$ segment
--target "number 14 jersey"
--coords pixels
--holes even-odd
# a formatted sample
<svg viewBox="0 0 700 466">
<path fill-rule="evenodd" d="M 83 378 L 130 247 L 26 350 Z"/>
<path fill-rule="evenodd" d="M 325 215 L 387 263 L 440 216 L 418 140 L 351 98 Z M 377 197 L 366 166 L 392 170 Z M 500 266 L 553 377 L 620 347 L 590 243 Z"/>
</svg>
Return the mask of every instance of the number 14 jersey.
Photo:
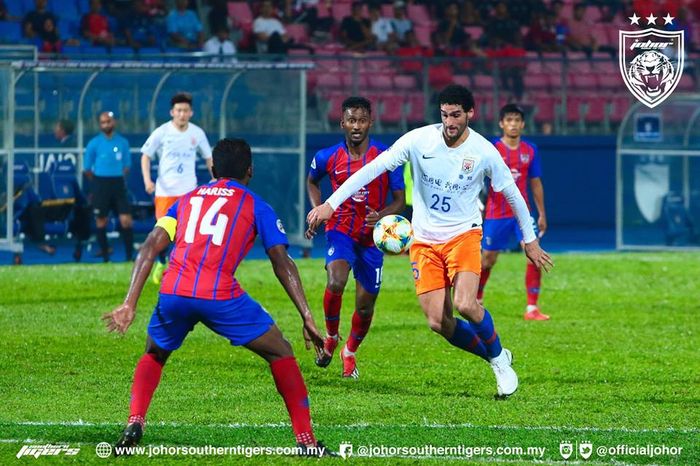
<svg viewBox="0 0 700 466">
<path fill-rule="evenodd" d="M 171 207 L 166 216 L 159 220 L 158 225 L 166 229 L 174 243 L 169 265 L 162 279 L 161 293 L 212 300 L 232 299 L 245 294 L 234 276 L 237 268 L 252 246 L 257 235 L 261 237 L 262 243 L 266 251 L 277 245 L 288 245 L 288 241 L 282 224 L 272 207 L 241 183 L 228 179 L 220 179 L 209 184 L 201 186 L 182 197 Z"/>
</svg>

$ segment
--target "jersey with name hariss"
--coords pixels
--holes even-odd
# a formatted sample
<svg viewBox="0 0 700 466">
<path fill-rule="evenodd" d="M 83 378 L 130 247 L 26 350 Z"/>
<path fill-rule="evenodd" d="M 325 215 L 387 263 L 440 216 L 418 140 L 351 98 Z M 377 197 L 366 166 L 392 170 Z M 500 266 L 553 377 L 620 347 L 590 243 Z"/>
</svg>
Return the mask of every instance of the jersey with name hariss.
<svg viewBox="0 0 700 466">
<path fill-rule="evenodd" d="M 212 157 L 211 147 L 203 130 L 193 123 L 189 123 L 185 131 L 178 130 L 170 120 L 156 129 L 149 137 L 141 149 L 142 153 L 147 154 L 152 160 L 159 156 L 158 176 L 156 180 L 156 196 L 180 196 L 189 192 L 197 186 L 196 169 L 196 155 L 198 150 L 204 159 L 208 159 Z"/>
<path fill-rule="evenodd" d="M 482 220 L 477 201 L 485 175 L 492 179 L 493 190 L 500 191 L 514 182 L 510 171 L 492 144 L 477 132 L 470 128 L 466 141 L 456 148 L 450 148 L 444 142 L 442 124 L 433 124 L 408 132 L 369 165 L 375 164 L 367 173 L 373 177 L 375 171 L 383 169 L 390 171 L 410 160 L 413 180 L 413 225 L 415 237 L 419 241 L 431 243 L 443 243 L 471 229 L 480 227 Z M 335 201 L 342 198 L 356 186 L 346 183 L 327 201 L 335 208 Z M 358 179 L 357 184 L 365 181 Z"/>
</svg>

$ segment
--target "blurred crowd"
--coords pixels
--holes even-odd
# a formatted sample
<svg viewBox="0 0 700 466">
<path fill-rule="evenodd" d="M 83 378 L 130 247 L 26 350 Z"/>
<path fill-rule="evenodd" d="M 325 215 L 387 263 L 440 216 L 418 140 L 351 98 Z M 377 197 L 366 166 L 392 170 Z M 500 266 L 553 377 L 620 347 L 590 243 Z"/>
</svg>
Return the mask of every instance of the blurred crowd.
<svg viewBox="0 0 700 466">
<path fill-rule="evenodd" d="M 378 51 L 401 56 L 519 56 L 525 51 L 550 52 L 583 51 L 589 54 L 598 51 L 615 53 L 616 44 L 599 33 L 601 25 L 620 28 L 629 26 L 629 18 L 634 13 L 640 16 L 669 14 L 674 18 L 673 25 L 665 26 L 658 21 L 656 28 L 685 29 L 688 51 L 696 51 L 693 18 L 700 19 L 700 0 L 590 0 L 581 2 L 554 0 L 368 1 L 292 0 L 233 2 L 222 0 L 0 0 L 0 42 L 36 44 L 42 52 L 61 53 L 65 47 L 123 47 L 161 51 L 201 51 L 232 56 L 239 52 L 284 54 L 293 48 L 313 53 L 332 44 L 352 52 Z"/>
</svg>

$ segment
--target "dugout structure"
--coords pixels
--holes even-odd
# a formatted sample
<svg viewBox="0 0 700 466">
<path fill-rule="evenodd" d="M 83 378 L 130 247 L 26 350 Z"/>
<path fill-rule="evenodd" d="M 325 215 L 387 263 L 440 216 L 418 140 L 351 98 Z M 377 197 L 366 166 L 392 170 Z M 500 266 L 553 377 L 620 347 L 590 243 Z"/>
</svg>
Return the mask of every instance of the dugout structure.
<svg viewBox="0 0 700 466">
<path fill-rule="evenodd" d="M 30 180 L 33 188 L 43 199 L 61 194 L 54 192 L 51 177 L 57 166 L 73 165 L 77 180 L 82 183 L 83 151 L 89 140 L 100 132 L 96 117 L 100 111 L 114 111 L 118 119 L 117 131 L 127 138 L 131 147 L 132 169 L 128 182 L 133 205 L 151 202 L 140 182 L 140 148 L 152 130 L 170 119 L 170 98 L 174 93 L 184 91 L 193 94 L 194 112 L 192 122 L 203 128 L 212 146 L 222 137 L 243 137 L 250 143 L 254 156 L 254 175 L 250 187 L 272 205 L 282 220 L 290 240 L 293 244 L 308 245 L 303 236 L 305 222 L 306 122 L 306 77 L 311 65 L 302 63 L 197 63 L 132 61 L 127 62 L 15 61 L 0 63 L 0 107 L 3 123 L 0 127 L 0 192 L 3 196 L 0 218 L 0 249 L 21 252 L 22 245 L 17 238 L 19 227 L 13 202 L 6 202 L 17 194 L 16 182 Z M 73 134 L 61 141 L 53 135 L 57 121 L 70 121 L 73 127 Z M 200 183 L 208 181 L 204 162 L 198 158 L 197 172 Z"/>
<path fill-rule="evenodd" d="M 675 94 L 662 104 L 652 110 L 638 102 L 630 108 L 618 131 L 616 155 L 617 186 L 616 191 L 616 244 L 618 250 L 657 250 L 700 249 L 700 94 Z"/>
</svg>

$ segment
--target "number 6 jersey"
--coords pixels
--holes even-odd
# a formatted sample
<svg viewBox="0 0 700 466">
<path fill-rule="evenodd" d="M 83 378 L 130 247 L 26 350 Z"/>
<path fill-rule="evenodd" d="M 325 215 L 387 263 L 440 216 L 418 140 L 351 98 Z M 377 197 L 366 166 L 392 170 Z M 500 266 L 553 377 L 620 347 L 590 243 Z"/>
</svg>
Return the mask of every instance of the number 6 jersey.
<svg viewBox="0 0 700 466">
<path fill-rule="evenodd" d="M 152 161 L 158 156 L 159 161 L 155 195 L 170 197 L 180 196 L 189 192 L 197 186 L 196 169 L 196 155 L 198 149 L 204 159 L 209 159 L 213 156 L 211 148 L 203 129 L 190 122 L 184 132 L 177 129 L 171 120 L 158 127 L 149 137 L 141 149 L 142 154 L 147 154 Z"/>
<path fill-rule="evenodd" d="M 244 293 L 234 276 L 236 269 L 251 248 L 257 235 L 261 237 L 262 243 L 266 251 L 277 245 L 288 245 L 287 237 L 282 224 L 272 207 L 241 183 L 230 179 L 220 179 L 209 184 L 201 186 L 183 196 L 173 205 L 165 216 L 158 220 L 157 226 L 164 228 L 175 243 L 170 258 L 170 263 L 163 277 L 160 292 L 168 294 L 204 299 L 219 300 L 236 298 Z"/>
</svg>

